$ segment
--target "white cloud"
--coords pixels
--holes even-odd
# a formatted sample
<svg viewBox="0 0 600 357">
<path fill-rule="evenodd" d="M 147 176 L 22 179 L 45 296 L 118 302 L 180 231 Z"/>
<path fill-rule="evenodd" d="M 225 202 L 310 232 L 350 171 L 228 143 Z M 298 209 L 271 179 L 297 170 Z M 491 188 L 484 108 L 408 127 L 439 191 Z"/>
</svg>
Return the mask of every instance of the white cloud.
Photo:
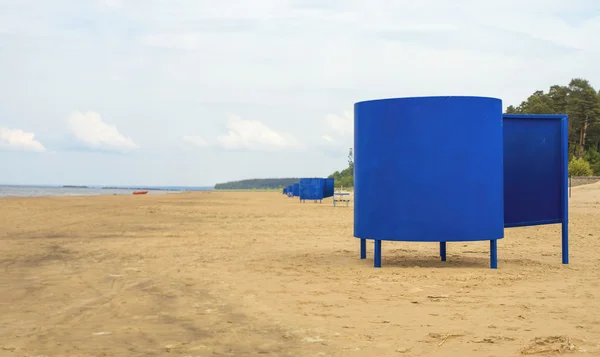
<svg viewBox="0 0 600 357">
<path fill-rule="evenodd" d="M 189 136 L 185 135 L 187 136 L 183 136 L 183 141 L 197 147 L 203 148 L 209 146 L 209 143 L 201 137 L 199 136 Z"/>
<path fill-rule="evenodd" d="M 107 7 L 117 9 L 122 7 L 122 5 L 121 0 L 105 0 L 104 2 Z"/>
<path fill-rule="evenodd" d="M 325 141 L 329 143 L 334 143 L 335 141 L 331 136 L 327 135 L 322 135 L 321 138 Z"/>
<path fill-rule="evenodd" d="M 119 132 L 116 126 L 104 122 L 100 115 L 95 112 L 87 112 L 84 114 L 78 111 L 73 111 L 67 119 L 68 126 L 75 138 L 88 148 L 98 150 L 125 152 L 137 149 L 138 147 L 130 137 L 126 137 Z"/>
<path fill-rule="evenodd" d="M 340 136 L 349 136 L 353 135 L 354 129 L 354 122 L 353 113 L 350 111 L 345 111 L 342 115 L 330 114 L 326 115 L 326 121 L 328 128 L 333 135 Z"/>
<path fill-rule="evenodd" d="M 586 77 L 596 88 L 600 87 L 600 21 L 598 0 L 465 0 L 379 1 L 335 0 L 225 0 L 219 1 L 197 0 L 120 0 L 0 1 L 0 90 L 2 127 L 33 128 L 47 146 L 59 136 L 51 118 L 60 118 L 74 108 L 95 108 L 125 135 L 134 135 L 135 143 L 114 130 L 113 140 L 92 140 L 97 130 L 85 136 L 93 147 L 141 147 L 136 159 L 125 157 L 123 162 L 141 172 L 147 164 L 155 179 L 173 180 L 176 185 L 182 174 L 168 176 L 176 170 L 156 169 L 180 161 L 194 181 L 211 182 L 248 177 L 303 175 L 309 166 L 325 175 L 345 167 L 348 148 L 352 147 L 352 113 L 343 112 L 358 101 L 382 98 L 429 95 L 473 95 L 501 97 L 504 107 L 518 104 L 537 89 L 545 89 L 554 84 L 567 84 L 572 77 Z M 197 146 L 216 149 L 202 151 L 202 161 L 215 167 L 214 171 L 186 164 Z M 243 118 L 260 120 L 220 124 L 220 118 L 227 113 L 241 113 Z M 227 152 L 226 148 L 244 150 L 244 169 L 227 162 L 241 156 Z M 65 171 L 75 172 L 77 165 L 66 159 L 55 175 L 61 180 Z M 111 166 L 114 157 L 77 152 L 85 163 L 89 154 Z M 253 150 L 282 150 L 265 161 L 263 154 Z M 292 149 L 300 147 L 293 137 L 302 140 L 302 150 Z M 106 170 L 107 181 L 117 175 Z M 32 160 L 49 155 L 27 155 Z M 139 161 L 147 153 L 152 160 Z M 107 113 L 124 113 L 117 117 Z"/>
<path fill-rule="evenodd" d="M 326 134 L 321 136 L 321 140 L 315 143 L 315 147 L 320 153 L 333 158 L 341 158 L 347 156 L 348 148 L 352 146 L 352 139 L 348 140 L 348 138 L 339 138 L 341 137 L 334 138 L 330 135 Z M 343 164 L 343 161 L 339 161 L 339 162 Z"/>
<path fill-rule="evenodd" d="M 269 151 L 298 147 L 298 143 L 291 135 L 278 132 L 269 127 L 257 120 L 245 120 L 235 116 L 231 116 L 227 125 L 228 134 L 217 137 L 218 145 L 223 148 L 229 150 Z"/>
<path fill-rule="evenodd" d="M 35 134 L 33 133 L 25 132 L 19 129 L 11 129 L 3 127 L 0 127 L 0 149 L 9 150 L 20 151 L 41 152 L 45 152 L 46 149 L 39 141 L 35 140 Z"/>
<path fill-rule="evenodd" d="M 347 149 L 353 146 L 353 140 L 354 124 L 353 113 L 350 111 L 344 111 L 342 115 L 332 114 L 326 114 L 324 122 L 324 132 L 320 138 L 321 140 L 317 143 L 315 148 L 333 157 L 340 157 L 346 155 Z"/>
<path fill-rule="evenodd" d="M 202 47 L 202 34 L 194 33 L 179 33 L 175 34 L 157 34 L 142 36 L 141 39 L 142 43 L 148 46 L 169 48 L 172 49 L 195 50 Z"/>
</svg>

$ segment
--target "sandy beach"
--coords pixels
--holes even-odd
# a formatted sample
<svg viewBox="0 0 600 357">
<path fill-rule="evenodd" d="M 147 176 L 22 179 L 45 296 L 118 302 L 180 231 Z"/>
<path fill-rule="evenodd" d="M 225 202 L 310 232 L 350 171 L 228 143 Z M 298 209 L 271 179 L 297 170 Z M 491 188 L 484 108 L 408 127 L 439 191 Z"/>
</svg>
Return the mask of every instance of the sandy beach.
<svg viewBox="0 0 600 357">
<path fill-rule="evenodd" d="M 302 203 L 273 192 L 209 192 L 166 195 L 26 198 L 0 199 L 0 356 L 336 356 L 553 356 L 567 353 L 584 356 L 600 356 L 600 183 L 574 187 L 570 204 L 570 265 L 561 265 L 560 225 L 508 229 L 498 244 L 499 270 L 489 269 L 488 242 L 448 244 L 448 262 L 439 261 L 437 244 L 383 242 L 383 269 L 373 269 L 372 244 L 368 246 L 368 260 L 359 260 L 359 240 L 353 237 L 353 207 L 333 206 L 331 201 Z"/>
</svg>

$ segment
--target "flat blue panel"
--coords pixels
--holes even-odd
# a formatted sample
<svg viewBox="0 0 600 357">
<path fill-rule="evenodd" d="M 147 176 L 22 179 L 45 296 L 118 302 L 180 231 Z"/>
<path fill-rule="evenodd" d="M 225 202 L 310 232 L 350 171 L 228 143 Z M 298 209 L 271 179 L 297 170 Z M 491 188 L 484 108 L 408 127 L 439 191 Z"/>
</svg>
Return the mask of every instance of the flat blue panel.
<svg viewBox="0 0 600 357">
<path fill-rule="evenodd" d="M 323 196 L 325 198 L 332 197 L 334 194 L 334 187 L 335 185 L 334 178 L 329 178 L 325 179 L 324 193 Z"/>
<path fill-rule="evenodd" d="M 302 178 L 299 183 L 300 197 L 301 200 L 322 200 L 323 198 L 325 182 L 325 179 L 321 178 Z"/>
<path fill-rule="evenodd" d="M 300 190 L 299 183 L 294 183 L 292 186 L 292 192 L 294 197 L 298 197 L 300 194 Z"/>
<path fill-rule="evenodd" d="M 502 123 L 502 103 L 500 99 L 481 97 L 418 97 L 375 100 L 356 103 L 354 107 L 355 202 L 354 213 L 354 237 L 384 240 L 436 242 L 490 240 L 504 238 Z"/>
<path fill-rule="evenodd" d="M 561 223 L 565 217 L 565 211 L 563 207 L 563 196 L 567 189 L 566 175 L 564 163 L 567 159 L 565 145 L 563 137 L 563 122 L 567 120 L 565 115 L 512 115 L 504 114 L 503 119 L 504 143 L 504 218 L 506 227 L 528 226 L 542 224 Z"/>
</svg>

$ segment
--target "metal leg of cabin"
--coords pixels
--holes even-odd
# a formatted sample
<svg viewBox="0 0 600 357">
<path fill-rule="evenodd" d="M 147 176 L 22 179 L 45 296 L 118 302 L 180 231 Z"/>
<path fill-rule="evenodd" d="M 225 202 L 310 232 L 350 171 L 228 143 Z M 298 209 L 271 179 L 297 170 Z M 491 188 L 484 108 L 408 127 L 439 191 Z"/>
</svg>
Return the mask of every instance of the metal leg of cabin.
<svg viewBox="0 0 600 357">
<path fill-rule="evenodd" d="M 446 261 L 446 242 L 440 242 L 440 253 L 441 261 Z"/>
<path fill-rule="evenodd" d="M 569 264 L 569 258 L 568 237 L 568 221 L 565 219 L 562 224 L 562 264 Z"/>
<path fill-rule="evenodd" d="M 490 268 L 493 269 L 497 269 L 497 240 L 490 240 Z"/>
<path fill-rule="evenodd" d="M 376 268 L 380 268 L 381 266 L 381 240 L 375 239 L 374 242 L 374 267 Z"/>
<path fill-rule="evenodd" d="M 366 249 L 367 251 L 366 243 L 366 239 L 362 239 L 361 237 L 360 242 L 360 259 L 366 259 Z"/>
</svg>

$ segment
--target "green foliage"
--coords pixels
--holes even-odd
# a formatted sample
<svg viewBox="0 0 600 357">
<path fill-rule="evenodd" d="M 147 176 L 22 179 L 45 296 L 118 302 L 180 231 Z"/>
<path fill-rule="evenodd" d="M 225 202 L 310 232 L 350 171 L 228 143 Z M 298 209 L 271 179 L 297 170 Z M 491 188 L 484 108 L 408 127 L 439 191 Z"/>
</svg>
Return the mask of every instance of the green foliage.
<svg viewBox="0 0 600 357">
<path fill-rule="evenodd" d="M 600 162 L 594 164 L 590 164 L 590 166 L 595 176 L 600 176 Z"/>
<path fill-rule="evenodd" d="M 354 172 L 354 166 L 352 162 L 352 165 L 345 169 L 341 171 L 337 171 L 327 177 L 334 178 L 335 182 L 334 183 L 337 188 L 341 186 L 349 188 L 354 186 L 353 178 Z"/>
<path fill-rule="evenodd" d="M 593 172 L 589 162 L 582 158 L 575 158 L 570 161 L 568 167 L 569 175 L 574 176 L 592 176 Z"/>
<path fill-rule="evenodd" d="M 589 164 L 592 170 L 594 175 L 599 176 L 600 176 L 600 152 L 596 151 L 596 149 L 595 148 L 591 148 L 586 151 L 586 152 L 584 156 L 585 162 L 586 160 Z"/>
</svg>

